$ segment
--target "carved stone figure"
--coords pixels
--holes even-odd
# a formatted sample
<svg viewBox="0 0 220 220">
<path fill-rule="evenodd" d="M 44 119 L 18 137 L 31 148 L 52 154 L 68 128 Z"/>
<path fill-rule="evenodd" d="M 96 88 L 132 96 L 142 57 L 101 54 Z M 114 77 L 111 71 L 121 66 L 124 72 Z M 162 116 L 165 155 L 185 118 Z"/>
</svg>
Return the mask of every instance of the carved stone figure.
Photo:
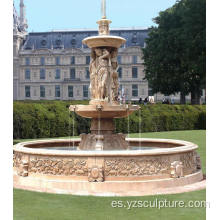
<svg viewBox="0 0 220 220">
<path fill-rule="evenodd" d="M 103 49 L 99 48 L 95 48 L 96 58 L 97 77 L 98 84 L 97 89 L 97 96 L 99 100 L 107 100 L 108 98 L 108 87 L 107 80 L 108 82 L 109 64 L 110 54 L 106 48 Z"/>
<path fill-rule="evenodd" d="M 118 75 L 117 71 L 118 69 L 118 65 L 117 58 L 118 52 L 116 48 L 115 47 L 111 53 L 111 59 L 112 75 L 111 73 L 112 78 L 111 83 L 112 95 L 112 99 L 113 101 L 117 101 L 118 97 L 118 90 L 119 86 L 118 79 Z"/>
<path fill-rule="evenodd" d="M 92 167 L 88 168 L 88 181 L 91 182 L 103 182 L 104 180 L 103 174 L 103 170 L 102 168 L 95 165 Z"/>
<path fill-rule="evenodd" d="M 90 88 L 91 98 L 93 99 L 109 101 L 117 101 L 119 84 L 118 81 L 118 72 L 117 74 L 118 67 L 117 56 L 118 52 L 117 48 L 93 48 L 91 53 L 90 72 Z"/>
<path fill-rule="evenodd" d="M 171 163 L 171 177 L 173 178 L 177 178 L 185 176 L 183 174 L 183 163 L 179 161 L 175 161 Z"/>
<path fill-rule="evenodd" d="M 26 159 L 22 159 L 21 162 L 20 167 L 19 165 L 18 175 L 25 177 L 28 176 L 28 161 Z"/>
<path fill-rule="evenodd" d="M 96 99 L 97 97 L 96 93 L 97 85 L 97 76 L 96 61 L 96 54 L 94 49 L 92 49 L 91 54 L 91 60 L 89 69 L 90 73 L 90 86 L 89 86 L 91 97 L 92 99 Z"/>
</svg>

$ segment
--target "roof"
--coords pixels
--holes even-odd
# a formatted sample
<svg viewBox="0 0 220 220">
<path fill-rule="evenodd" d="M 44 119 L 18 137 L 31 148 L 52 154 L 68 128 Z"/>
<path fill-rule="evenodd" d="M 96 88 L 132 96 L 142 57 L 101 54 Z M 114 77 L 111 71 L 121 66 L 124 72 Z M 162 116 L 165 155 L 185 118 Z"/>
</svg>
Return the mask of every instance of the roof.
<svg viewBox="0 0 220 220">
<path fill-rule="evenodd" d="M 97 36 L 98 35 L 98 31 L 94 29 L 76 29 L 74 30 L 54 30 L 50 32 L 33 32 L 28 34 L 26 41 L 23 47 L 24 50 L 39 49 L 61 49 L 78 48 L 82 48 L 82 40 L 87 37 L 93 36 Z M 121 28 L 119 29 L 111 29 L 110 34 L 111 35 L 120 36 L 126 39 L 127 40 L 126 45 L 126 47 L 135 46 L 145 47 L 144 46 L 145 38 L 149 37 L 148 36 L 148 29 L 146 28 Z M 86 48 L 85 44 L 83 47 Z"/>
</svg>

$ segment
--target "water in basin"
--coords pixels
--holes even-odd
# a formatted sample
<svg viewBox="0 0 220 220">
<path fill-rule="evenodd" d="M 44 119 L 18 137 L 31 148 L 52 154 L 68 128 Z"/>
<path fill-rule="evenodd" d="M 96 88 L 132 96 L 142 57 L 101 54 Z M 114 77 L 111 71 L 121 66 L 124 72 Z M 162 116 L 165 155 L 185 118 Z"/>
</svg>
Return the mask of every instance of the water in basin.
<svg viewBox="0 0 220 220">
<path fill-rule="evenodd" d="M 40 149 L 53 150 L 71 151 L 76 151 L 77 149 L 77 147 L 70 146 L 72 147 L 64 146 L 57 146 L 55 147 L 41 147 L 36 149 Z M 131 146 L 130 145 L 129 150 L 151 150 L 160 149 L 162 148 L 156 147 L 143 147 L 135 146 Z"/>
</svg>

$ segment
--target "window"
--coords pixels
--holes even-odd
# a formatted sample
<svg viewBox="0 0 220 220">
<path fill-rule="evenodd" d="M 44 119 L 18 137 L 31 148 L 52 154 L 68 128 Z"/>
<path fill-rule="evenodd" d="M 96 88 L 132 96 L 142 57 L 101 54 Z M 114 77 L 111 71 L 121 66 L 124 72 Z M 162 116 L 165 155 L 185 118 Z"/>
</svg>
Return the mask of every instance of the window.
<svg viewBox="0 0 220 220">
<path fill-rule="evenodd" d="M 75 79 L 75 68 L 71 68 L 70 71 L 70 79 Z"/>
<path fill-rule="evenodd" d="M 25 86 L 25 97 L 29 97 L 27 98 L 31 97 L 30 88 L 30 86 Z"/>
<path fill-rule="evenodd" d="M 119 56 L 117 57 L 118 63 L 119 64 L 121 64 L 121 56 Z"/>
<path fill-rule="evenodd" d="M 86 98 L 88 97 L 88 85 L 83 85 L 83 97 Z"/>
<path fill-rule="evenodd" d="M 56 65 L 60 65 L 60 57 L 56 57 Z"/>
<path fill-rule="evenodd" d="M 119 91 L 120 97 L 124 97 L 125 95 L 124 85 L 123 87 L 122 83 L 119 88 Z"/>
<path fill-rule="evenodd" d="M 73 55 L 71 58 L 71 63 L 72 65 L 75 64 L 75 57 Z"/>
<path fill-rule="evenodd" d="M 138 85 L 132 85 L 132 95 L 133 97 L 137 97 L 138 95 Z"/>
<path fill-rule="evenodd" d="M 71 41 L 72 47 L 75 48 L 76 46 L 76 40 L 73 38 Z"/>
<path fill-rule="evenodd" d="M 132 78 L 138 78 L 138 74 L 137 67 L 132 67 Z"/>
<path fill-rule="evenodd" d="M 60 69 L 56 69 L 56 72 L 55 79 L 60 79 Z"/>
<path fill-rule="evenodd" d="M 25 65 L 30 65 L 30 59 L 31 58 L 27 57 L 25 59 Z"/>
<path fill-rule="evenodd" d="M 86 79 L 90 79 L 90 75 L 89 68 L 86 68 L 86 76 L 85 77 Z"/>
<path fill-rule="evenodd" d="M 55 97 L 60 97 L 60 87 L 61 86 L 57 85 L 55 87 Z"/>
<path fill-rule="evenodd" d="M 43 57 L 41 57 L 40 62 L 41 65 L 45 65 L 45 58 Z"/>
<path fill-rule="evenodd" d="M 68 86 L 68 97 L 73 97 L 73 86 Z"/>
<path fill-rule="evenodd" d="M 31 80 L 30 79 L 30 69 L 26 69 L 25 72 L 25 79 Z"/>
<path fill-rule="evenodd" d="M 133 63 L 136 64 L 137 62 L 137 56 L 133 56 Z"/>
<path fill-rule="evenodd" d="M 137 44 L 137 33 L 134 33 L 132 39 L 132 44 L 135 45 Z"/>
<path fill-rule="evenodd" d="M 118 72 L 118 77 L 121 78 L 122 78 L 122 69 L 123 68 L 119 67 Z"/>
<path fill-rule="evenodd" d="M 86 56 L 86 64 L 90 64 L 90 56 Z"/>
<path fill-rule="evenodd" d="M 40 69 L 40 79 L 45 79 L 45 69 Z"/>
<path fill-rule="evenodd" d="M 40 86 L 40 97 L 45 97 L 45 86 Z"/>
</svg>

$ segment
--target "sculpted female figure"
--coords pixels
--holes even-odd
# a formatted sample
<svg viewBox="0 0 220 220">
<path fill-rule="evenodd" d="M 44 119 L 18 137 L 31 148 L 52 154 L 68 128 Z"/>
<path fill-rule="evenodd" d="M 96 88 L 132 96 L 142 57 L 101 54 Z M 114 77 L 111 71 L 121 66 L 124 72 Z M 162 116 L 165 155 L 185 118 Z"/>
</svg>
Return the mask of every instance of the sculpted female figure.
<svg viewBox="0 0 220 220">
<path fill-rule="evenodd" d="M 118 97 L 118 90 L 119 86 L 118 79 L 118 72 L 117 74 L 118 66 L 117 57 L 118 53 L 117 49 L 113 49 L 113 51 L 111 53 L 111 60 L 112 72 L 111 76 L 112 74 L 112 83 L 111 87 L 112 95 L 112 99 L 113 101 L 117 101 Z"/>
<path fill-rule="evenodd" d="M 109 68 L 109 64 L 110 54 L 107 49 L 95 48 L 96 58 L 97 77 L 97 95 L 98 99 L 105 100 L 103 99 L 108 99 L 107 83 Z"/>
<path fill-rule="evenodd" d="M 96 99 L 97 97 L 96 93 L 97 89 L 97 75 L 96 60 L 96 54 L 94 49 L 92 49 L 91 54 L 91 60 L 89 69 L 90 73 L 90 86 L 89 86 L 91 97 L 92 99 Z"/>
</svg>

